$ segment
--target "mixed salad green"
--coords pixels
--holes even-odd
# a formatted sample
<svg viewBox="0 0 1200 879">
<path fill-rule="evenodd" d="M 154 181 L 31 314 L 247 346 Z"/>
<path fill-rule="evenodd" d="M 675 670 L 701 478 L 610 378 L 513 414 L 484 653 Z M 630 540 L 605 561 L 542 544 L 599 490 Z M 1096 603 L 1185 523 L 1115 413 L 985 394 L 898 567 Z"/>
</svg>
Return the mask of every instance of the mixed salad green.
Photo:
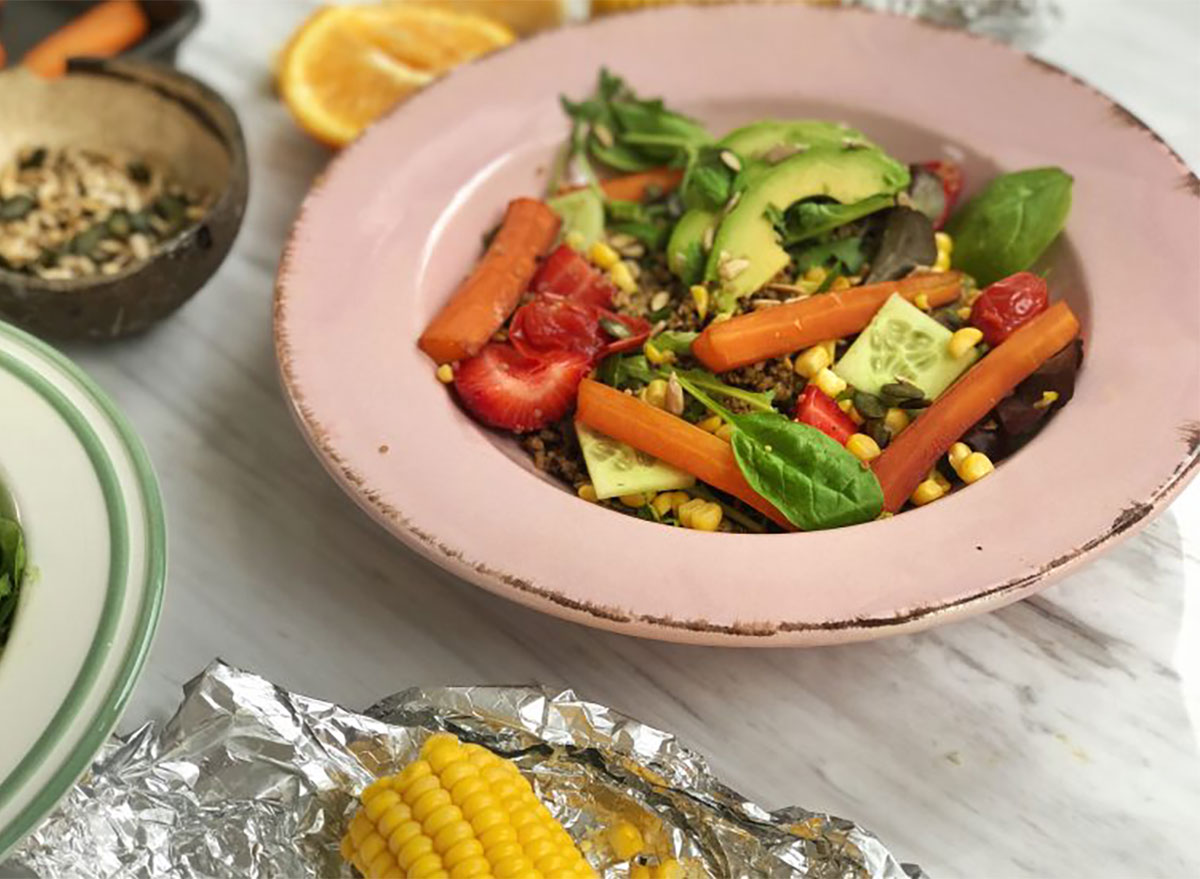
<svg viewBox="0 0 1200 879">
<path fill-rule="evenodd" d="M 720 136 L 656 99 L 641 98 L 620 77 L 602 70 L 592 96 L 562 102 L 571 127 L 543 201 L 515 199 L 478 267 L 419 340 L 465 408 L 484 424 L 516 433 L 537 467 L 567 482 L 585 499 L 655 521 L 705 530 L 822 529 L 858 523 L 927 503 L 990 473 L 994 463 L 1026 442 L 1071 396 L 1081 357 L 1077 320 L 1064 303 L 1051 304 L 1047 280 L 1029 271 L 1064 227 L 1071 203 L 1072 177 L 1055 167 L 997 175 L 959 210 L 963 169 L 950 159 L 904 162 L 849 125 L 821 120 L 757 120 Z"/>
<path fill-rule="evenodd" d="M 23 533 L 20 524 L 14 519 L 0 515 L 0 649 L 6 642 L 9 634 L 26 568 L 26 563 Z"/>
</svg>

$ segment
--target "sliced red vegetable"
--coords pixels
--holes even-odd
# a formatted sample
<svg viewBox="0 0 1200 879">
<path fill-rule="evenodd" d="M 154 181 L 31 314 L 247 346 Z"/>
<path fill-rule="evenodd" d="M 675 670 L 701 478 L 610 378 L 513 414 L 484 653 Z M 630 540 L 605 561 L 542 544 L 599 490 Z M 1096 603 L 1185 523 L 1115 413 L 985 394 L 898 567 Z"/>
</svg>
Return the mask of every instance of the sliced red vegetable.
<svg viewBox="0 0 1200 879">
<path fill-rule="evenodd" d="M 1018 328 L 1048 308 L 1048 286 L 1043 278 L 1028 272 L 1020 272 L 996 282 L 985 288 L 972 307 L 970 318 L 971 325 L 982 331 L 984 340 L 989 345 L 994 347 L 1004 341 Z"/>
<path fill-rule="evenodd" d="M 567 245 L 560 245 L 548 256 L 532 279 L 530 289 L 536 293 L 548 293 L 601 308 L 611 308 L 615 287 L 580 254 Z"/>
<path fill-rule="evenodd" d="M 593 360 L 607 346 L 609 337 L 601 327 L 597 309 L 589 305 L 556 295 L 542 294 L 517 310 L 510 323 L 509 338 L 515 348 L 525 357 L 537 357 L 547 352 L 563 350 L 580 352 Z"/>
<path fill-rule="evenodd" d="M 836 401 L 813 384 L 808 384 L 798 399 L 794 417 L 796 421 L 816 428 L 843 445 L 857 432 L 857 427 L 851 418 L 837 406 Z"/>
<path fill-rule="evenodd" d="M 644 318 L 602 310 L 600 324 L 613 340 L 607 346 L 604 351 L 605 355 L 639 349 L 651 335 L 652 325 Z M 624 332 L 614 332 L 617 323 L 624 328 Z"/>
<path fill-rule="evenodd" d="M 526 357 L 509 344 L 490 343 L 478 354 L 461 362 L 455 373 L 455 386 L 463 406 L 484 424 L 519 433 L 540 429 L 562 418 L 574 402 L 579 384 L 591 367 L 591 358 L 577 351 L 550 351 L 536 358 Z"/>
<path fill-rule="evenodd" d="M 958 164 L 948 160 L 935 160 L 921 163 L 922 167 L 937 175 L 941 181 L 945 198 L 945 204 L 941 215 L 934 223 L 934 228 L 939 230 L 943 227 L 962 192 L 964 181 L 962 170 Z"/>
</svg>

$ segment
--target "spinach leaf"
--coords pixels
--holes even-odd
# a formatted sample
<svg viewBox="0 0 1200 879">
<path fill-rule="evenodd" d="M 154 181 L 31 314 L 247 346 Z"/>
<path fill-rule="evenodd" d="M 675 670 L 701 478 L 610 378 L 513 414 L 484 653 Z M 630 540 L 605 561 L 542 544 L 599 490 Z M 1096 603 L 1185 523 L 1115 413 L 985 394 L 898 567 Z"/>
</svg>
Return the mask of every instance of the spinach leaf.
<svg viewBox="0 0 1200 879">
<path fill-rule="evenodd" d="M 639 387 L 648 383 L 659 375 L 642 354 L 611 354 L 601 363 L 597 371 L 598 380 L 612 387 L 622 390 L 633 387 Z"/>
<path fill-rule="evenodd" d="M 13 614 L 15 610 L 26 564 L 25 551 L 22 531 L 17 521 L 0 516 L 0 646 L 7 639 Z"/>
<path fill-rule="evenodd" d="M 870 521 L 879 515 L 883 504 L 882 489 L 874 474 L 836 441 L 815 428 L 792 421 L 779 414 L 752 414 L 736 417 L 732 445 L 739 467 L 753 489 L 769 501 L 793 523 L 803 530 L 825 529 Z"/>
<path fill-rule="evenodd" d="M 663 165 L 685 166 L 694 161 L 699 147 L 712 141 L 711 136 L 700 123 L 665 107 L 661 99 L 642 99 L 618 76 L 602 68 L 595 93 L 580 103 L 561 98 L 562 107 L 578 129 L 585 132 L 586 150 L 593 158 L 614 169 L 627 172 L 636 172 Z"/>
<path fill-rule="evenodd" d="M 925 214 L 907 207 L 895 207 L 886 214 L 879 244 L 871 260 L 871 269 L 865 280 L 867 284 L 892 280 L 904 277 L 918 266 L 930 266 L 936 261 L 937 251 L 932 222 Z"/>
<path fill-rule="evenodd" d="M 698 336 L 699 332 L 675 331 L 663 331 L 654 336 L 650 341 L 661 351 L 669 351 L 679 356 L 690 355 L 692 343 Z"/>
<path fill-rule="evenodd" d="M 854 236 L 819 244 L 810 245 L 795 252 L 794 257 L 795 269 L 799 274 L 814 266 L 828 267 L 832 265 L 836 268 L 840 266 L 848 274 L 856 274 L 865 262 L 863 248 L 864 240 L 862 236 Z"/>
<path fill-rule="evenodd" d="M 701 147 L 681 186 L 683 202 L 687 208 L 699 208 L 705 210 L 719 210 L 727 203 L 733 191 L 736 173 L 721 160 L 722 149 L 718 147 Z"/>
<path fill-rule="evenodd" d="M 822 235 L 844 225 L 894 205 L 895 201 L 891 195 L 881 194 L 848 204 L 808 200 L 795 203 L 783 214 L 782 222 L 775 221 L 783 246 L 787 247 Z"/>
<path fill-rule="evenodd" d="M 1072 177 L 1058 167 L 1045 167 L 1005 174 L 994 178 L 983 191 L 964 206 L 952 219 L 948 230 L 954 237 L 953 264 L 974 277 L 981 287 L 1013 274 L 1029 269 L 1062 230 L 1071 206 Z"/>
</svg>

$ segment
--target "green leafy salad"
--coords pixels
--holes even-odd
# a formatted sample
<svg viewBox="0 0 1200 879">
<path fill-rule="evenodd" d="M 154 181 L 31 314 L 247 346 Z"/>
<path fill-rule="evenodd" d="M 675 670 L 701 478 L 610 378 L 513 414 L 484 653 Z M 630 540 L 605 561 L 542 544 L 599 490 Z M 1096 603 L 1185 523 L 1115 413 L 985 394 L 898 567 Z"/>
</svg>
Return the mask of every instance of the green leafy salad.
<svg viewBox="0 0 1200 879">
<path fill-rule="evenodd" d="M 585 501 L 665 525 L 704 531 L 762 532 L 824 529 L 859 524 L 932 503 L 984 478 L 1070 401 L 1082 356 L 1079 323 L 1066 301 L 1053 301 L 1041 259 L 1066 225 L 1074 181 L 1056 166 L 1018 170 L 976 182 L 952 155 L 895 157 L 866 133 L 841 122 L 815 119 L 759 119 L 722 133 L 635 91 L 618 76 L 602 70 L 592 95 L 561 101 L 570 128 L 543 198 L 514 197 L 480 262 L 418 341 L 465 410 L 489 428 L 514 433 L 536 468 L 558 478 Z"/>
<path fill-rule="evenodd" d="M 25 551 L 22 528 L 15 519 L 0 516 L 0 649 L 2 649 L 8 638 L 26 568 Z"/>
</svg>

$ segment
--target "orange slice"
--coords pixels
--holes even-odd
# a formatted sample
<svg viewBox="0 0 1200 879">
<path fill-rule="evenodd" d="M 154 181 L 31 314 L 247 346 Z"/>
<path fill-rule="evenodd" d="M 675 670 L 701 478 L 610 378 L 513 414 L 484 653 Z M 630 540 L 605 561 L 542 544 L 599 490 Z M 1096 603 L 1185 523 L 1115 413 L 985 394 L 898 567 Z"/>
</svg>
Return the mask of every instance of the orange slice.
<svg viewBox="0 0 1200 879">
<path fill-rule="evenodd" d="M 307 20 L 291 39 L 279 63 L 279 92 L 301 126 L 316 138 L 334 147 L 349 143 L 368 125 L 401 100 L 456 65 L 511 43 L 516 37 L 508 27 L 482 16 L 433 7 L 404 4 L 341 6 L 322 9 Z"/>
</svg>

